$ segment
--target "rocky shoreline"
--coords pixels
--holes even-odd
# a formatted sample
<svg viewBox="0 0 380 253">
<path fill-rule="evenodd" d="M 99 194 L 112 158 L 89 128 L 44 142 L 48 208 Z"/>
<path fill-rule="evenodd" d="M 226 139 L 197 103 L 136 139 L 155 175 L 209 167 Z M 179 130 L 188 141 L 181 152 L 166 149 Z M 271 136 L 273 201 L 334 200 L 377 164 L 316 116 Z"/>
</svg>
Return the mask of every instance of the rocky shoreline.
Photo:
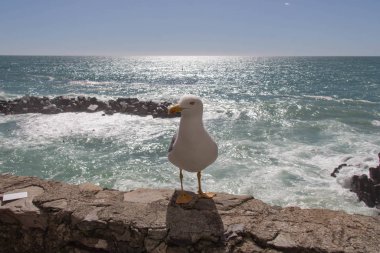
<svg viewBox="0 0 380 253">
<path fill-rule="evenodd" d="M 0 100 L 0 112 L 6 115 L 13 114 L 38 113 L 47 114 L 54 114 L 66 112 L 90 112 L 88 113 L 103 111 L 105 115 L 111 115 L 115 113 L 124 113 L 142 116 L 150 115 L 154 118 L 168 118 L 180 116 L 180 113 L 168 115 L 168 107 L 173 103 L 167 102 L 163 102 L 159 103 L 151 101 L 141 101 L 136 98 L 118 98 L 114 100 L 103 101 L 99 100 L 95 97 L 88 97 L 82 96 L 74 97 L 60 96 L 52 98 L 44 97 L 25 96 L 12 100 Z"/>
<path fill-rule="evenodd" d="M 375 207 L 380 209 L 380 165 L 377 167 L 373 167 L 369 168 L 369 177 L 365 174 L 359 175 L 361 176 L 355 175 L 353 176 L 351 182 L 351 190 L 357 194 L 359 201 L 363 201 L 368 207 Z"/>
<path fill-rule="evenodd" d="M 359 201 L 363 201 L 368 207 L 380 209 L 380 165 L 376 167 L 369 167 L 369 178 L 367 174 L 357 175 L 353 175 L 350 179 L 350 191 L 354 192 L 357 196 Z M 349 166 L 345 163 L 335 168 L 331 175 L 332 177 L 336 177 L 336 174 L 344 167 Z M 380 152 L 379 157 L 380 159 Z"/>
<path fill-rule="evenodd" d="M 282 208 L 268 205 L 250 196 L 218 193 L 214 199 L 201 199 L 194 195 L 194 200 L 187 205 L 175 205 L 178 191 L 167 189 L 139 189 L 128 192 L 105 189 L 89 183 L 78 185 L 72 185 L 60 182 L 43 180 L 35 177 L 26 177 L 3 174 L 0 178 L 0 193 L 28 192 L 28 198 L 0 202 L 0 252 L 71 252 L 75 253 L 106 252 L 243 252 L 378 252 L 380 245 L 380 218 L 360 215 L 351 215 L 344 212 L 319 209 L 303 209 L 295 207 Z"/>
</svg>

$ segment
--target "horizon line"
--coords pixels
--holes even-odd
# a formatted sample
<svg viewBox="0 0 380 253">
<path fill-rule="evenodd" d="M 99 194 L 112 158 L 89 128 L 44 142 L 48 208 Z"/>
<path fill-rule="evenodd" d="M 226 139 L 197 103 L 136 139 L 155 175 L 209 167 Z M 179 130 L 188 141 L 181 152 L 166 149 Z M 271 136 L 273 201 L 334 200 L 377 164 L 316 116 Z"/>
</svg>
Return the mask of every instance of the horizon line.
<svg viewBox="0 0 380 253">
<path fill-rule="evenodd" d="M 112 55 L 92 54 L 94 55 L 86 54 L 82 54 L 84 55 L 78 54 L 38 54 L 0 54 L 0 56 L 18 56 L 22 57 L 22 56 L 51 57 L 118 57 L 122 58 L 135 57 L 236 57 L 259 58 L 282 57 L 380 57 L 380 53 L 379 55 L 196 55 L 198 54 L 190 55 L 153 55 L 155 54 L 149 55 Z"/>
</svg>

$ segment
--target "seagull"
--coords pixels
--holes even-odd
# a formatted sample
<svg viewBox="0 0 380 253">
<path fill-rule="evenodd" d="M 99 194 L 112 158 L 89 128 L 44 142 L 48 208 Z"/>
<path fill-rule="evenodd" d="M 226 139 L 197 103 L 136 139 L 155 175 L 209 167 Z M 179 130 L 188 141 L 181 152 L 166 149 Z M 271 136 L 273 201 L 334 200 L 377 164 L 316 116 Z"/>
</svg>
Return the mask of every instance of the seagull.
<svg viewBox="0 0 380 253">
<path fill-rule="evenodd" d="M 188 203 L 192 200 L 192 196 L 183 191 L 183 175 L 182 170 L 185 170 L 189 172 L 197 172 L 198 184 L 198 194 L 204 198 L 211 198 L 216 195 L 213 193 L 206 193 L 202 191 L 201 184 L 201 171 L 203 170 L 215 161 L 218 156 L 218 149 L 217 145 L 205 129 L 203 123 L 203 103 L 199 97 L 192 95 L 183 95 L 177 104 L 169 108 L 169 114 L 181 112 L 181 117 L 178 131 L 173 137 L 168 152 L 168 159 L 171 163 L 179 168 L 180 172 L 181 192 L 176 201 L 177 204 L 184 204 Z"/>
</svg>

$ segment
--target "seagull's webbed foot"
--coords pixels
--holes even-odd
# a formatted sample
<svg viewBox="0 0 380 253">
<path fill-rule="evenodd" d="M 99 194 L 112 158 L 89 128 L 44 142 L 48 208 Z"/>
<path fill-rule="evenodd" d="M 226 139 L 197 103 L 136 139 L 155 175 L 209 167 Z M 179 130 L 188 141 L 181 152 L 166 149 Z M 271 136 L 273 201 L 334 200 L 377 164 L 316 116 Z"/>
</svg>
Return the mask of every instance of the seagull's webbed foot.
<svg viewBox="0 0 380 253">
<path fill-rule="evenodd" d="M 198 195 L 202 198 L 211 199 L 215 196 L 217 195 L 214 193 L 208 192 L 204 193 L 202 190 L 201 183 L 201 173 L 200 170 L 197 174 L 198 182 Z"/>
<path fill-rule="evenodd" d="M 190 202 L 193 198 L 191 195 L 185 192 L 181 192 L 177 198 L 176 200 L 176 204 L 186 204 Z"/>
<path fill-rule="evenodd" d="M 211 192 L 200 192 L 202 191 L 198 192 L 198 194 L 201 198 L 212 199 L 215 195 L 216 197 L 216 194 Z"/>
</svg>

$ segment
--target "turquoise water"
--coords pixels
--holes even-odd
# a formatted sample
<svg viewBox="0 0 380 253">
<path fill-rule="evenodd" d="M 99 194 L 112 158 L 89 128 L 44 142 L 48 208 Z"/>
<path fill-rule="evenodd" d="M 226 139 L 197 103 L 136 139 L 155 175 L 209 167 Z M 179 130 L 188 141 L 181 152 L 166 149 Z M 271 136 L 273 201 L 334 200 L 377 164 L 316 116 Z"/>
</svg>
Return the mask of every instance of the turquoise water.
<svg viewBox="0 0 380 253">
<path fill-rule="evenodd" d="M 205 106 L 204 124 L 217 141 L 219 148 L 219 159 L 204 171 L 204 189 L 210 191 L 220 191 L 238 194 L 250 194 L 271 204 L 285 206 L 296 205 L 304 207 L 337 209 L 352 213 L 375 214 L 374 210 L 357 201 L 356 196 L 345 189 L 345 180 L 355 173 L 366 173 L 369 166 L 377 165 L 377 154 L 380 150 L 380 57 L 282 57 L 260 58 L 236 57 L 140 57 L 128 58 L 94 57 L 44 57 L 0 56 L 0 99 L 12 99 L 26 94 L 38 96 L 85 95 L 106 99 L 121 97 L 136 97 L 143 100 L 166 101 L 174 102 L 183 94 L 189 93 L 202 96 Z M 166 154 L 169 143 L 178 125 L 179 119 L 158 119 L 120 114 L 105 117 L 98 113 L 67 113 L 54 115 L 33 114 L 0 116 L 0 172 L 12 172 L 19 175 L 30 175 L 73 183 L 92 182 L 102 186 L 126 190 L 142 187 L 172 188 L 179 187 L 178 170 L 167 161 Z M 197 190 L 196 176 L 186 172 L 184 184 L 186 189 Z M 350 167 L 343 168 L 337 179 L 329 176 L 333 169 L 343 162 L 349 163 Z"/>
</svg>

